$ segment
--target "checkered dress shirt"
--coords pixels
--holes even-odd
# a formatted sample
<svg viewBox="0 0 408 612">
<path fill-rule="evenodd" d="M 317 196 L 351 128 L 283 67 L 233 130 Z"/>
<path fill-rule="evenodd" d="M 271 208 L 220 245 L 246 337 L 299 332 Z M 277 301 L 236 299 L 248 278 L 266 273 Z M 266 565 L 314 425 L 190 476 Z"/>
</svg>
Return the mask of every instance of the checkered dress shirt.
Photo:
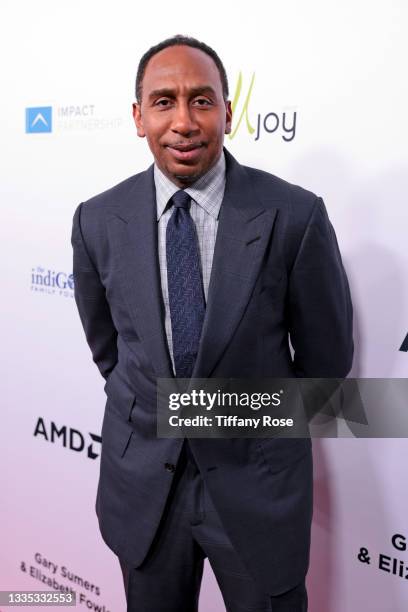
<svg viewBox="0 0 408 612">
<path fill-rule="evenodd" d="M 225 188 L 225 157 L 223 151 L 218 161 L 211 169 L 191 186 L 185 189 L 192 199 L 190 213 L 196 227 L 199 246 L 204 293 L 207 302 L 209 284 L 218 224 L 218 219 Z M 154 169 L 154 176 L 156 195 L 158 230 L 158 251 L 162 291 L 165 308 L 165 328 L 169 350 L 173 366 L 173 371 L 175 371 L 173 355 L 172 336 L 167 276 L 166 243 L 166 229 L 168 221 L 173 211 L 173 207 L 166 208 L 169 200 L 180 188 L 167 178 L 155 164 Z"/>
</svg>

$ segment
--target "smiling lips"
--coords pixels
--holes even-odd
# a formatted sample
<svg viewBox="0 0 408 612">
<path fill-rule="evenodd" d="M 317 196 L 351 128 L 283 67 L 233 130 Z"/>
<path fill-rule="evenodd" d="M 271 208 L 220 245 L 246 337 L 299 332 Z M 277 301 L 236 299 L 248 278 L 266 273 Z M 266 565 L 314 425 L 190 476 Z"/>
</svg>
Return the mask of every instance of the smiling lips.
<svg viewBox="0 0 408 612">
<path fill-rule="evenodd" d="M 174 158 L 178 161 L 189 161 L 198 158 L 203 147 L 203 143 L 199 142 L 200 143 L 191 143 L 181 144 L 167 145 L 167 149 L 170 151 Z"/>
</svg>

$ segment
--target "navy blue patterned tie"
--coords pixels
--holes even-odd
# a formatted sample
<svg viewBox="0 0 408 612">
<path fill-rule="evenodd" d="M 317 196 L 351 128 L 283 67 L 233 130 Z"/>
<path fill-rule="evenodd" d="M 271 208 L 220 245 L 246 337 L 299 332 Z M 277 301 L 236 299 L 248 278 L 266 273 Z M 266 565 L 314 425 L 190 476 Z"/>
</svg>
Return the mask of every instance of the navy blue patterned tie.
<svg viewBox="0 0 408 612">
<path fill-rule="evenodd" d="M 166 250 L 168 287 L 172 334 L 173 354 L 176 376 L 180 378 L 190 378 L 192 374 L 197 355 L 205 311 L 205 300 L 201 275 L 199 246 L 195 226 L 189 211 L 191 198 L 185 191 L 180 190 L 174 194 L 170 200 L 174 210 L 168 222 L 166 230 Z"/>
</svg>

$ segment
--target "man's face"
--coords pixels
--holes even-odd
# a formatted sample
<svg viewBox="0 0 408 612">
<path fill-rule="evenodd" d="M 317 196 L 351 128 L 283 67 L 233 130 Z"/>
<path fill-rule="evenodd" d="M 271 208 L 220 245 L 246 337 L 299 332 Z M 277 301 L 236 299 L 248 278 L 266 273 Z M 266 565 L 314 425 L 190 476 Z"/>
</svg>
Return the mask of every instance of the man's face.
<svg viewBox="0 0 408 612">
<path fill-rule="evenodd" d="M 142 102 L 133 104 L 133 113 L 138 135 L 146 138 L 157 165 L 166 176 L 180 187 L 186 187 L 207 172 L 217 161 L 222 151 L 224 134 L 231 132 L 231 103 L 224 101 L 220 75 L 213 59 L 201 50 L 184 45 L 169 47 L 159 52 L 151 58 L 147 64 L 142 84 Z"/>
</svg>

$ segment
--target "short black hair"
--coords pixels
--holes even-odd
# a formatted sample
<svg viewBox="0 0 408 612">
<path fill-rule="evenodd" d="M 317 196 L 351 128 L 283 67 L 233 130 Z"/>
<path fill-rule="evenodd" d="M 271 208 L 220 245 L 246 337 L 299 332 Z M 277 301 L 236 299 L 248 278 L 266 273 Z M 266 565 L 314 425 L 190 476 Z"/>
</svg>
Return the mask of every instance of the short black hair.
<svg viewBox="0 0 408 612">
<path fill-rule="evenodd" d="M 224 66 L 217 53 L 208 45 L 192 37 L 181 35 L 176 35 L 160 42 L 146 51 L 140 60 L 137 72 L 135 89 L 136 101 L 141 104 L 142 92 L 142 83 L 147 64 L 152 57 L 159 52 L 164 49 L 172 46 L 183 45 L 199 49 L 212 58 L 218 69 L 222 85 L 224 99 L 227 100 L 229 95 L 227 75 Z"/>
</svg>

